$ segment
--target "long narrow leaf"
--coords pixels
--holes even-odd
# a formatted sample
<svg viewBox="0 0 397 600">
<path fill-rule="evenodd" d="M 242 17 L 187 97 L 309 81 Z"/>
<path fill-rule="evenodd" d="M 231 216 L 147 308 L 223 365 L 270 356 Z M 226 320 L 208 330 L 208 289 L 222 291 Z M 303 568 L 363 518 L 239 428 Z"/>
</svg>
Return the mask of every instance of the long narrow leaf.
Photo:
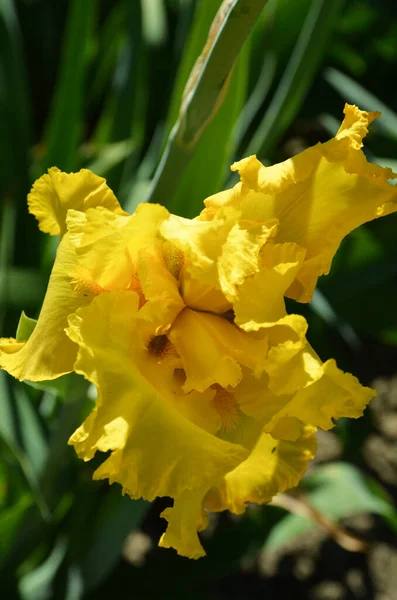
<svg viewBox="0 0 397 600">
<path fill-rule="evenodd" d="M 46 452 L 45 442 L 39 430 L 38 418 L 22 393 L 17 399 L 13 397 L 8 386 L 5 373 L 0 370 L 0 438 L 5 445 L 14 461 L 16 466 L 20 468 L 26 483 L 43 519 L 49 520 L 50 512 L 39 485 L 38 472 L 41 468 Z M 31 451 L 39 453 L 36 457 L 31 455 Z"/>
<path fill-rule="evenodd" d="M 82 125 L 86 84 L 89 42 L 97 4 L 96 0 L 85 2 L 78 0 L 73 0 L 69 5 L 68 18 L 64 40 L 62 60 L 52 107 L 44 138 L 46 152 L 40 168 L 41 173 L 47 168 L 55 165 L 65 171 L 70 171 L 76 168 L 77 160 L 77 151 L 82 135 Z"/>
<path fill-rule="evenodd" d="M 295 117 L 302 104 L 320 64 L 325 51 L 329 37 L 333 30 L 343 4 L 344 0 L 313 0 L 311 8 L 307 16 L 305 23 L 282 78 L 262 121 L 244 153 L 248 155 L 256 153 L 262 156 L 266 156 L 282 136 Z"/>
<path fill-rule="evenodd" d="M 246 99 L 247 78 L 248 48 L 244 48 L 240 55 L 231 78 L 228 95 L 219 111 L 199 140 L 195 152 L 181 177 L 174 195 L 168 205 L 169 210 L 173 213 L 188 217 L 193 217 L 199 213 L 203 205 L 203 199 L 216 192 L 221 190 L 233 159 L 234 153 L 234 126 L 243 107 Z"/>
<path fill-rule="evenodd" d="M 231 71 L 243 45 L 267 0 L 226 0 L 221 6 L 210 32 L 206 45 L 195 66 L 186 86 L 178 119 L 170 135 L 167 146 L 156 172 L 153 183 L 146 200 L 168 205 L 176 188 L 178 180 L 188 164 L 202 134 L 219 109 L 226 97 Z"/>
<path fill-rule="evenodd" d="M 131 173 L 135 168 L 136 157 L 143 140 L 145 127 L 145 113 L 146 107 L 144 99 L 147 92 L 146 87 L 147 83 L 143 75 L 143 65 L 145 65 L 146 49 L 143 43 L 142 34 L 142 18 L 140 1 L 134 2 L 125 2 L 125 14 L 123 27 L 118 35 L 122 39 L 117 62 L 102 116 L 98 124 L 94 139 L 99 145 L 119 143 L 123 142 L 129 145 L 129 151 L 122 161 L 118 161 L 107 173 L 107 179 L 110 186 L 116 191 L 120 201 L 124 200 L 123 191 L 127 180 L 130 187 Z"/>
<path fill-rule="evenodd" d="M 360 106 L 363 109 L 370 111 L 381 111 L 382 117 L 379 121 L 375 122 L 374 126 L 383 131 L 387 135 L 393 138 L 397 138 L 397 114 L 376 96 L 370 92 L 361 85 L 345 74 L 330 66 L 325 72 L 324 77 L 329 84 L 345 99 Z"/>
<path fill-rule="evenodd" d="M 25 67 L 23 57 L 22 43 L 14 0 L 1 0 L 0 5 L 0 108 L 1 112 L 0 127 L 0 195 L 7 193 L 15 195 L 15 193 L 21 202 L 29 184 L 28 155 L 31 142 L 31 133 L 29 96 L 27 87 Z"/>
<path fill-rule="evenodd" d="M 130 532 L 137 528 L 149 506 L 144 500 L 132 500 L 127 496 L 122 496 L 118 487 L 109 490 L 102 501 L 92 533 L 93 537 L 89 546 L 83 557 L 81 567 L 85 585 L 88 589 L 92 589 L 104 580 L 116 563 L 120 555 L 124 541 Z"/>
</svg>

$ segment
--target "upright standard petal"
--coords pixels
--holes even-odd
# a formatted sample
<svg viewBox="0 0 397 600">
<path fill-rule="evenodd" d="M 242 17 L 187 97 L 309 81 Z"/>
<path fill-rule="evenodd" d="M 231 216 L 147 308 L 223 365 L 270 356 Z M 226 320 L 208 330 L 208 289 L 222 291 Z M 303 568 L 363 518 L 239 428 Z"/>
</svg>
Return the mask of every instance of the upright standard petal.
<svg viewBox="0 0 397 600">
<path fill-rule="evenodd" d="M 261 255 L 261 263 L 258 272 L 244 279 L 238 290 L 237 297 L 233 306 L 235 314 L 235 323 L 245 331 L 256 331 L 262 328 L 270 327 L 286 315 L 284 295 L 296 276 L 304 259 L 306 251 L 298 245 L 293 243 L 277 244 L 268 243 L 264 246 Z"/>
<path fill-rule="evenodd" d="M 175 278 L 168 272 L 161 250 L 161 243 L 157 234 L 159 225 L 169 214 L 166 209 L 158 205 L 143 205 L 132 215 L 118 215 L 103 207 L 89 209 L 85 212 L 68 210 L 67 223 L 70 238 L 75 247 L 78 260 L 78 268 L 76 272 L 75 285 L 81 287 L 90 282 L 100 290 L 107 291 L 129 289 L 137 292 L 142 303 L 153 294 L 153 289 L 149 289 L 147 281 L 148 277 L 144 268 L 146 264 L 152 265 L 161 263 L 162 269 L 157 268 L 155 273 L 151 273 L 150 279 L 156 281 L 158 290 L 164 291 L 165 277 L 168 276 L 169 287 L 177 288 Z M 163 280 L 159 281 L 162 272 Z"/>
<path fill-rule="evenodd" d="M 98 289 L 107 291 L 128 288 L 136 269 L 133 265 L 128 250 L 128 244 L 134 230 L 132 222 L 133 216 L 118 215 L 103 207 L 89 209 L 85 212 L 69 209 L 66 222 L 70 238 L 75 248 L 78 264 L 75 280 L 76 285 L 83 286 L 85 282 L 92 282 Z"/>
<path fill-rule="evenodd" d="M 235 223 L 228 234 L 217 262 L 219 277 L 219 284 L 226 298 L 232 303 L 238 296 L 237 288 L 249 277 L 260 271 L 261 261 L 261 249 L 269 239 L 276 234 L 277 227 L 278 223 L 271 219 L 268 223 L 262 224 L 247 222 Z"/>
<path fill-rule="evenodd" d="M 83 168 L 77 173 L 64 173 L 55 167 L 48 169 L 48 173 L 39 178 L 34 184 L 28 196 L 28 204 L 29 210 L 38 220 L 41 231 L 54 235 L 63 235 L 66 231 L 66 216 L 69 209 L 84 211 L 91 207 L 102 206 L 119 214 L 124 214 L 119 203 L 112 191 L 106 184 L 106 180 Z"/>
<path fill-rule="evenodd" d="M 397 190 L 388 180 L 397 177 L 390 169 L 369 163 L 361 149 L 363 139 L 367 133 L 367 127 L 380 114 L 361 111 L 355 106 L 346 105 L 344 111 L 346 116 L 336 136 L 324 144 L 319 143 L 282 163 L 267 167 L 263 166 L 254 156 L 246 158 L 233 165 L 231 169 L 239 172 L 241 180 L 233 189 L 211 197 L 205 201 L 206 207 L 201 216 L 202 220 L 215 218 L 219 211 L 232 208 L 241 212 L 243 216 L 262 222 L 275 217 L 279 223 L 275 242 L 295 242 L 307 250 L 305 259 L 294 281 L 287 292 L 287 296 L 303 302 L 310 300 L 319 276 L 329 272 L 332 259 L 342 240 L 349 232 L 364 223 L 397 210 Z"/>
<path fill-rule="evenodd" d="M 235 210 L 229 210 L 219 215 L 211 222 L 206 222 L 196 219 L 187 219 L 172 215 L 160 225 L 160 233 L 164 239 L 172 243 L 183 252 L 185 259 L 184 268 L 188 271 L 189 275 L 203 284 L 207 284 L 219 288 L 219 279 L 217 265 L 217 261 L 221 254 L 223 244 L 226 240 L 229 232 L 235 223 Z"/>
</svg>

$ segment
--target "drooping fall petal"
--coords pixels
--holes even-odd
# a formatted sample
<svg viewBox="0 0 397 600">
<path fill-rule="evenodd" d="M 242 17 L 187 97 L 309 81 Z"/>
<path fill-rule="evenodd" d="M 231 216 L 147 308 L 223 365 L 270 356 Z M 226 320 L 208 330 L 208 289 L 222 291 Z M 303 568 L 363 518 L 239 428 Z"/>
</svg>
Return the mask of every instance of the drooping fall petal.
<svg viewBox="0 0 397 600">
<path fill-rule="evenodd" d="M 157 496 L 169 495 L 175 498 L 186 490 L 198 490 L 207 487 L 246 457 L 248 453 L 243 447 L 217 438 L 187 420 L 170 401 L 171 393 L 159 379 L 150 383 L 144 375 L 156 369 L 156 359 L 139 341 L 139 318 L 137 296 L 132 292 L 114 292 L 97 296 L 89 306 L 81 309 L 69 319 L 68 335 L 80 346 L 75 368 L 98 387 L 97 406 L 85 422 L 71 437 L 70 442 L 82 458 L 89 460 L 97 450 L 104 452 L 111 450 L 111 454 L 97 470 L 95 476 L 119 482 L 133 498 L 142 497 L 152 500 Z"/>
<path fill-rule="evenodd" d="M 23 344 L 6 342 L 0 338 L 0 366 L 15 377 L 21 380 L 37 381 L 50 380 L 72 371 L 77 354 L 77 347 L 66 335 L 64 330 L 67 325 L 68 315 L 74 312 L 77 308 L 90 302 L 92 296 L 87 295 L 73 289 L 71 282 L 77 263 L 74 247 L 67 234 L 60 243 L 44 301 L 37 324 L 29 339 Z"/>
<path fill-rule="evenodd" d="M 211 510 L 217 511 L 226 509 L 238 514 L 244 512 L 248 503 L 262 504 L 270 501 L 274 495 L 298 484 L 307 467 L 309 462 L 314 456 L 317 446 L 314 427 L 308 426 L 303 429 L 301 436 L 295 441 L 282 441 L 274 439 L 271 435 L 263 433 L 248 458 L 227 474 L 219 487 L 211 489 L 204 501 L 204 505 Z"/>
<path fill-rule="evenodd" d="M 159 543 L 160 547 L 176 549 L 178 554 L 195 559 L 205 556 L 205 552 L 200 542 L 197 532 L 206 528 L 207 524 L 207 518 L 203 511 L 202 506 L 203 499 L 207 489 L 203 488 L 196 491 L 187 490 L 183 492 L 175 499 L 174 506 L 164 510 L 161 514 L 168 522 L 168 526 L 166 531 L 162 536 Z"/>
</svg>

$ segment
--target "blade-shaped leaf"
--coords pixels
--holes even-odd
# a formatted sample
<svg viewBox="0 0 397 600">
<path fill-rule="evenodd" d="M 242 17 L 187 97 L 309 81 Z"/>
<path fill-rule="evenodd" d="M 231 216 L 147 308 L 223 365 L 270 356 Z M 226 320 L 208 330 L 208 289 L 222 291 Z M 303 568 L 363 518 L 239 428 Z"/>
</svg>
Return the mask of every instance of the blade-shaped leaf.
<svg viewBox="0 0 397 600">
<path fill-rule="evenodd" d="M 53 590 L 52 582 L 65 556 L 67 549 L 67 540 L 62 538 L 57 540 L 49 556 L 40 566 L 21 577 L 18 584 L 19 592 L 22 600 L 45 600 L 51 598 Z"/>
<path fill-rule="evenodd" d="M 123 544 L 128 534 L 138 526 L 148 507 L 148 503 L 142 500 L 132 500 L 127 496 L 122 496 L 119 486 L 109 489 L 105 498 L 101 503 L 97 517 L 95 521 L 89 546 L 83 557 L 81 568 L 86 588 L 93 588 L 103 581 L 115 565 L 120 555 Z"/>
<path fill-rule="evenodd" d="M 158 202 L 168 207 L 182 174 L 189 164 L 199 140 L 204 131 L 215 116 L 227 95 L 232 69 L 243 45 L 267 0 L 234 0 L 222 4 L 211 27 L 206 44 L 191 73 L 184 91 L 179 116 L 171 132 L 167 145 L 155 174 L 153 182 L 146 201 Z"/>
<path fill-rule="evenodd" d="M 82 125 L 83 117 L 90 38 L 96 11 L 97 1 L 83 2 L 79 0 L 72 0 L 68 5 L 68 17 L 63 45 L 62 57 L 55 94 L 44 138 L 46 151 L 40 167 L 40 175 L 45 169 L 55 165 L 65 171 L 71 171 L 77 167 L 77 151 L 82 135 Z"/>
<path fill-rule="evenodd" d="M 35 327 L 37 323 L 36 319 L 29 318 L 23 310 L 22 312 L 17 326 L 16 339 L 18 341 L 27 341 L 33 332 Z"/>
<path fill-rule="evenodd" d="M 249 143 L 243 155 L 248 155 L 256 153 L 262 156 L 267 156 L 270 151 L 280 139 L 297 114 L 312 83 L 314 77 L 321 63 L 322 58 L 327 48 L 327 43 L 339 16 L 344 0 L 317 0 L 313 1 L 300 35 L 287 66 L 271 102 L 256 132 Z"/>
<path fill-rule="evenodd" d="M 324 73 L 324 77 L 329 84 L 337 90 L 344 99 L 359 106 L 363 109 L 370 111 L 381 111 L 383 117 L 374 123 L 374 126 L 392 138 L 397 138 L 397 113 L 395 112 L 380 99 L 351 78 L 351 77 L 330 66 Z"/>
<path fill-rule="evenodd" d="M 33 504 L 33 498 L 28 494 L 20 496 L 16 503 L 6 509 L 3 509 L 0 515 L 0 565 L 8 555 L 13 545 L 16 532 L 25 516 L 27 511 Z"/>
<path fill-rule="evenodd" d="M 29 180 L 28 159 L 31 141 L 30 106 L 28 93 L 21 34 L 14 0 L 3 0 L 0 4 L 0 108 L 2 116 L 0 124 L 0 196 L 13 193 L 22 203 L 24 194 L 29 187 Z"/>
</svg>

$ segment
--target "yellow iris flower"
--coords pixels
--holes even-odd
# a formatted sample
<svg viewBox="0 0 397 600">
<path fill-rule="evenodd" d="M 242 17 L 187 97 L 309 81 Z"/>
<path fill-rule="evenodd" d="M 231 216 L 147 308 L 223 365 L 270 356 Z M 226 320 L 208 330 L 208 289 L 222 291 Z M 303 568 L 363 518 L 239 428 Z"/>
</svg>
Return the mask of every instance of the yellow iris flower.
<svg viewBox="0 0 397 600">
<path fill-rule="evenodd" d="M 315 428 L 330 429 L 338 417 L 359 417 L 375 392 L 361 386 L 354 376 L 341 372 L 332 359 L 323 364 L 306 339 L 307 324 L 302 316 L 286 314 L 284 296 L 309 302 L 319 276 L 327 273 L 341 240 L 358 225 L 397 210 L 397 190 L 387 180 L 397 177 L 392 171 L 367 162 L 361 148 L 369 123 L 379 115 L 346 105 L 344 120 L 336 136 L 325 144 L 319 144 L 280 164 L 265 168 L 253 155 L 231 166 L 240 173 L 241 183 L 206 200 L 203 212 L 193 221 L 173 215 L 159 205 L 140 205 L 133 216 L 123 212 L 104 180 L 86 170 L 67 175 L 53 168 L 35 183 L 27 201 L 42 230 L 62 236 L 45 299 L 35 331 L 25 343 L 10 339 L 0 341 L 0 366 L 19 379 L 35 381 L 54 378 L 71 371 L 83 374 L 98 390 L 97 406 L 70 439 L 81 459 L 90 460 L 97 450 L 110 453 L 93 477 L 120 483 L 132 498 L 173 497 L 174 506 L 163 511 L 169 525 L 159 545 L 176 549 L 179 554 L 195 558 L 205 555 L 197 533 L 206 526 L 206 510 L 243 512 L 248 502 L 266 503 L 277 493 L 297 485 L 316 449 Z"/>
</svg>

